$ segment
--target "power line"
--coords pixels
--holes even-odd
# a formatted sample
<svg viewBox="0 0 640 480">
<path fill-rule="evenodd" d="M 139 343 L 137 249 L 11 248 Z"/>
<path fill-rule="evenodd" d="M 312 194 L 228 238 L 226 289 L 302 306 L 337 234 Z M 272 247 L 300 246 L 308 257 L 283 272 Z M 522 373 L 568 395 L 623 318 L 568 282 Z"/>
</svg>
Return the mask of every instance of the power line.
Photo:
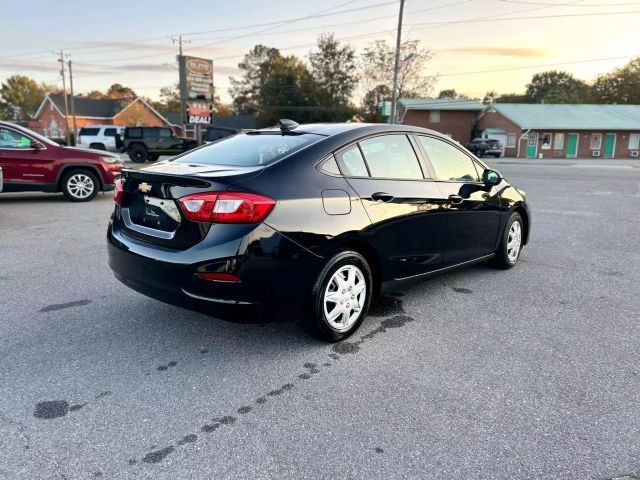
<svg viewBox="0 0 640 480">
<path fill-rule="evenodd" d="M 640 55 L 640 54 L 636 55 L 596 58 L 573 61 L 564 62 L 533 65 L 513 67 L 508 67 L 493 69 L 462 72 L 442 74 L 438 75 L 438 77 L 445 77 L 469 75 L 487 73 L 493 73 L 505 71 L 521 70 L 535 68 L 543 68 L 547 67 L 571 65 L 572 64 L 589 63 L 603 61 L 626 59 L 634 58 Z"/>
</svg>

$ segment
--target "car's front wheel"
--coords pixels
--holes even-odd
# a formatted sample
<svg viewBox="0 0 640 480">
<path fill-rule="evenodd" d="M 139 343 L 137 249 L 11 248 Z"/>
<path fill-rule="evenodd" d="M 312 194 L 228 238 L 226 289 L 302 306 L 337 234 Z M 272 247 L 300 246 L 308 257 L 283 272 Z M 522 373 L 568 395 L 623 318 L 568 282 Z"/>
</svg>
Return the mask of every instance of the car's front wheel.
<svg viewBox="0 0 640 480">
<path fill-rule="evenodd" d="M 357 330 L 365 317 L 369 307 L 373 290 L 371 270 L 365 258 L 355 251 L 343 251 L 331 258 L 320 273 L 312 289 L 311 307 L 304 319 L 304 326 L 313 334 L 326 341 L 335 342 L 345 339 Z"/>
<path fill-rule="evenodd" d="M 513 212 L 509 218 L 504 229 L 499 247 L 492 262 L 499 268 L 508 269 L 513 267 L 518 261 L 522 248 L 522 244 L 524 229 L 523 219 L 519 213 Z"/>
<path fill-rule="evenodd" d="M 65 174 L 62 183 L 62 191 L 66 198 L 73 202 L 84 202 L 92 200 L 97 194 L 99 190 L 99 183 L 97 177 L 92 173 L 86 170 L 74 170 Z"/>
</svg>

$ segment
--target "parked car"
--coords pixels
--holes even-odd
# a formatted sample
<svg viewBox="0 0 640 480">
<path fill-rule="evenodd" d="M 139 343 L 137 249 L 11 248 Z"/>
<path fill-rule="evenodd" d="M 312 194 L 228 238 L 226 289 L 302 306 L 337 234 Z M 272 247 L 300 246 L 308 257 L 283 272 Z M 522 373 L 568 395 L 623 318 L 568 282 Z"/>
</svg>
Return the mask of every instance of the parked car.
<svg viewBox="0 0 640 480">
<path fill-rule="evenodd" d="M 143 163 L 147 160 L 156 161 L 160 155 L 178 155 L 197 146 L 196 140 L 176 136 L 171 128 L 160 127 L 129 127 L 125 129 L 122 151 L 127 153 L 132 162 Z"/>
<path fill-rule="evenodd" d="M 81 128 L 78 133 L 78 137 L 77 146 L 100 150 L 104 150 L 118 152 L 122 147 L 122 139 L 125 127 L 112 125 L 92 125 Z"/>
<path fill-rule="evenodd" d="M 3 188 L 3 172 L 1 166 L 0 168 L 0 192 L 2 192 Z"/>
<path fill-rule="evenodd" d="M 498 140 L 493 139 L 479 138 L 475 138 L 467 145 L 467 149 L 476 155 L 481 158 L 486 155 L 493 156 L 498 159 L 503 153 L 502 146 Z"/>
<path fill-rule="evenodd" d="M 0 122 L 0 166 L 3 171 L 5 192 L 31 191 L 62 192 L 70 201 L 79 202 L 89 201 L 95 197 L 99 191 L 113 190 L 115 180 L 122 170 L 122 163 L 119 156 L 106 152 L 62 146 L 32 131 L 8 122 Z"/>
<path fill-rule="evenodd" d="M 229 136 L 235 135 L 241 132 L 243 130 L 233 128 L 223 127 L 207 127 L 204 134 L 204 142 L 210 143 Z"/>
<path fill-rule="evenodd" d="M 350 124 L 299 125 L 282 120 L 279 128 L 257 130 L 230 137 L 150 166 L 125 169 L 115 189 L 115 209 L 108 228 L 109 265 L 119 280 L 138 292 L 167 302 L 198 309 L 220 304 L 255 305 L 288 318 L 299 313 L 303 326 L 327 341 L 338 341 L 351 335 L 362 323 L 374 295 L 393 290 L 446 270 L 487 260 L 504 269 L 514 267 L 529 237 L 531 214 L 524 194 L 451 139 L 433 131 L 411 126 Z"/>
</svg>

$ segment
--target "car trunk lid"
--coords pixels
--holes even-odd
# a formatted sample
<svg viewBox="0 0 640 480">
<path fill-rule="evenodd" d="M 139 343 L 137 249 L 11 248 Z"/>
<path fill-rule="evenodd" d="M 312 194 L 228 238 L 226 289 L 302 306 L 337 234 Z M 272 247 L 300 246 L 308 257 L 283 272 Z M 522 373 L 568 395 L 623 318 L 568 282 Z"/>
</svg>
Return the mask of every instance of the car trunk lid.
<svg viewBox="0 0 640 480">
<path fill-rule="evenodd" d="M 116 210 L 116 219 L 124 233 L 136 239 L 174 249 L 184 250 L 201 241 L 212 227 L 211 223 L 192 222 L 184 215 L 178 204 L 177 199 L 189 194 L 211 191 L 221 191 L 228 190 L 230 185 L 236 182 L 259 174 L 265 167 L 241 167 L 231 166 L 162 162 L 148 167 L 125 169 L 122 174 L 122 184 L 123 192 L 120 208 Z"/>
</svg>

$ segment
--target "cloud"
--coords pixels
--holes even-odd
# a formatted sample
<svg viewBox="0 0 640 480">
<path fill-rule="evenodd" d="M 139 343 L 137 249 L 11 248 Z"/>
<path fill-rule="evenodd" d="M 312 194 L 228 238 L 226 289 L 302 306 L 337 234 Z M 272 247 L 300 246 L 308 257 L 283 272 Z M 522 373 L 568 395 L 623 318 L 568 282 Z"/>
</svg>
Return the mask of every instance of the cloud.
<svg viewBox="0 0 640 480">
<path fill-rule="evenodd" d="M 488 46 L 479 46 L 477 47 L 462 47 L 439 50 L 437 53 L 469 54 L 476 55 L 508 56 L 521 57 L 549 57 L 553 55 L 553 52 L 547 49 L 532 47 L 510 47 Z"/>
</svg>

